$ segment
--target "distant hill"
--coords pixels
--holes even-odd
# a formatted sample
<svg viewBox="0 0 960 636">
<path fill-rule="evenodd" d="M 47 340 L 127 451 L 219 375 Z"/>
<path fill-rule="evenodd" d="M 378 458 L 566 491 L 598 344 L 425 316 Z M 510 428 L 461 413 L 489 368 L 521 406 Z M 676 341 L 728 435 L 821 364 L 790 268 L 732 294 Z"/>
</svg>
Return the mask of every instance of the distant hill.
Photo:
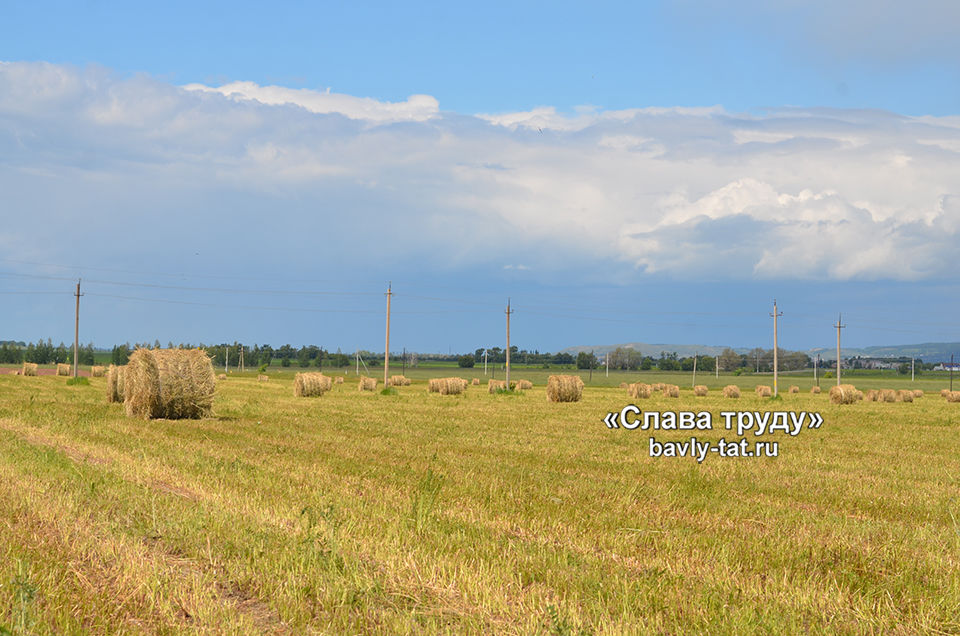
<svg viewBox="0 0 960 636">
<path fill-rule="evenodd" d="M 952 343 L 931 343 L 878 346 L 872 346 L 861 348 L 841 348 L 841 356 L 847 358 L 855 356 L 885 358 L 914 357 L 929 362 L 949 361 L 951 353 L 956 355 L 956 359 L 960 361 L 960 342 Z M 620 347 L 629 348 L 639 351 L 644 355 L 659 358 L 662 352 L 671 353 L 676 352 L 679 357 L 689 357 L 695 354 L 717 356 L 727 347 L 714 345 L 646 343 L 633 342 L 617 344 L 585 346 L 575 346 L 566 348 L 561 351 L 574 355 L 583 351 L 603 355 Z M 836 350 L 829 348 L 818 348 L 805 351 L 810 357 L 820 354 L 822 360 L 831 360 L 836 358 Z M 750 348 L 732 348 L 738 353 L 747 353 Z"/>
</svg>

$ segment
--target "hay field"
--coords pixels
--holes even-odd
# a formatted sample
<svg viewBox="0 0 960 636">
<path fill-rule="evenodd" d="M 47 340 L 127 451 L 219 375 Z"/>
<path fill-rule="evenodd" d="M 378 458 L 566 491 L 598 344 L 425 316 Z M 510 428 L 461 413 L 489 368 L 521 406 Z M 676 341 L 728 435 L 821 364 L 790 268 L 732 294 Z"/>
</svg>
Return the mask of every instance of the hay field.
<svg viewBox="0 0 960 636">
<path fill-rule="evenodd" d="M 579 403 L 548 403 L 543 383 L 527 372 L 536 385 L 522 394 L 490 395 L 483 385 L 452 397 L 429 394 L 422 378 L 390 395 L 358 391 L 354 380 L 335 386 L 319 401 L 293 397 L 293 376 L 237 377 L 218 385 L 211 419 L 178 421 L 126 418 L 121 405 L 105 402 L 106 378 L 92 378 L 89 386 L 66 386 L 64 378 L 0 376 L 0 627 L 16 633 L 532 633 L 957 633 L 960 627 L 960 404 L 947 404 L 932 387 L 916 402 L 837 404 L 804 388 L 775 402 L 754 396 L 752 385 L 724 375 L 703 398 L 682 383 L 680 399 L 653 394 L 642 409 L 808 409 L 824 414 L 823 428 L 775 438 L 782 445 L 777 459 L 650 459 L 647 431 L 608 430 L 600 418 L 630 401 L 624 389 L 587 386 Z M 729 401 L 714 387 L 740 383 L 744 397 Z M 657 440 L 684 440 L 692 434 L 657 431 Z M 695 434 L 702 439 L 718 439 L 723 429 Z"/>
</svg>

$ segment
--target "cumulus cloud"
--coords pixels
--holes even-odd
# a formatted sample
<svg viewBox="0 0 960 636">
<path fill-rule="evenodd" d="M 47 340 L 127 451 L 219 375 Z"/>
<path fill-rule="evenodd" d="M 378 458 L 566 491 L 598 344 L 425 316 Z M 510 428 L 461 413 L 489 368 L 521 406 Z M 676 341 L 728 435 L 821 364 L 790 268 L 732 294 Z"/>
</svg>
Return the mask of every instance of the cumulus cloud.
<svg viewBox="0 0 960 636">
<path fill-rule="evenodd" d="M 319 241 L 331 262 L 347 262 L 360 246 L 390 241 L 389 259 L 408 268 L 529 268 L 529 276 L 625 280 L 651 274 L 676 278 L 795 279 L 924 279 L 948 275 L 960 254 L 960 186 L 960 117 L 909 117 L 883 111 L 781 108 L 758 114 L 731 113 L 719 107 L 604 110 L 585 108 L 568 115 L 549 108 L 513 113 L 473 115 L 441 111 L 435 99 L 421 95 L 400 103 L 237 82 L 219 87 L 179 87 L 147 76 L 119 77 L 105 69 L 80 69 L 40 63 L 0 63 L 0 187 L 5 194 L 4 240 L 36 250 L 73 249 L 71 239 L 50 237 L 49 227 L 75 226 L 89 245 L 134 258 L 165 258 L 162 242 L 195 255 L 199 243 L 214 235 L 244 254 L 283 240 L 283 258 L 291 264 L 311 262 Z M 151 245 L 133 247 L 130 236 L 151 236 Z"/>
</svg>

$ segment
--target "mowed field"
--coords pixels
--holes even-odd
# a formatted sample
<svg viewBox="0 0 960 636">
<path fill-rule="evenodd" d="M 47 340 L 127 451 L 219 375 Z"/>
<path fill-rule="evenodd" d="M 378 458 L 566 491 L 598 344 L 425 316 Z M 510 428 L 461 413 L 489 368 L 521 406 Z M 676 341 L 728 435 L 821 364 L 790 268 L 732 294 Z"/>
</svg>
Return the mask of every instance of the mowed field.
<svg viewBox="0 0 960 636">
<path fill-rule="evenodd" d="M 219 383 L 211 419 L 145 421 L 124 417 L 122 405 L 106 403 L 104 378 L 91 378 L 89 386 L 66 386 L 66 377 L 0 377 L 0 633 L 481 633 L 488 634 L 761 633 L 960 633 L 960 405 L 939 398 L 942 380 L 856 382 L 860 388 L 923 388 L 928 394 L 913 403 L 831 405 L 826 395 L 809 395 L 810 378 L 781 380 L 779 402 L 755 397 L 752 386 L 772 379 L 703 376 L 698 382 L 713 387 L 739 382 L 745 391 L 740 400 L 693 396 L 687 374 L 642 377 L 682 385 L 681 398 L 656 397 L 638 404 L 646 410 L 711 410 L 718 430 L 687 432 L 609 430 L 600 418 L 630 402 L 622 388 L 588 386 L 580 403 L 550 404 L 543 389 L 546 372 L 516 371 L 512 377 L 533 379 L 536 387 L 520 395 L 489 395 L 483 385 L 456 396 L 428 394 L 422 378 L 392 395 L 358 392 L 353 376 L 321 398 L 294 398 L 291 371 L 266 382 L 234 375 Z M 731 410 L 809 410 L 823 414 L 823 427 L 771 438 L 780 443 L 778 458 L 649 458 L 649 440 L 730 439 L 719 424 L 718 411 Z M 465 374 L 454 371 L 407 373 L 415 378 Z M 804 387 L 801 395 L 785 393 L 791 383 Z"/>
</svg>

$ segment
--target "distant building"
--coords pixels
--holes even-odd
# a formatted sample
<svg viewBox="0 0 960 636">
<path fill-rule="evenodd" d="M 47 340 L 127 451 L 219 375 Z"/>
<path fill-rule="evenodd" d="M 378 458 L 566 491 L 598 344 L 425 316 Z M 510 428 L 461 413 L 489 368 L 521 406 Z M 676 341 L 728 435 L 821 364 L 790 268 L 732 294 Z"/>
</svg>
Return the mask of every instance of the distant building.
<svg viewBox="0 0 960 636">
<path fill-rule="evenodd" d="M 934 371 L 949 371 L 960 372 L 960 363 L 941 363 L 933 368 Z"/>
</svg>

